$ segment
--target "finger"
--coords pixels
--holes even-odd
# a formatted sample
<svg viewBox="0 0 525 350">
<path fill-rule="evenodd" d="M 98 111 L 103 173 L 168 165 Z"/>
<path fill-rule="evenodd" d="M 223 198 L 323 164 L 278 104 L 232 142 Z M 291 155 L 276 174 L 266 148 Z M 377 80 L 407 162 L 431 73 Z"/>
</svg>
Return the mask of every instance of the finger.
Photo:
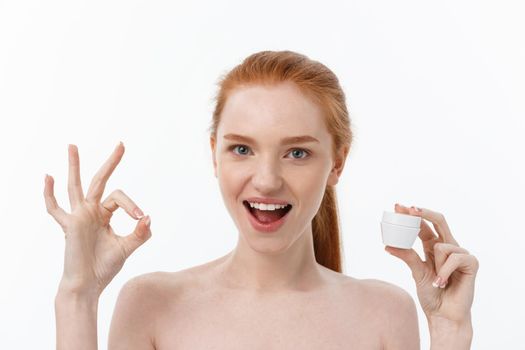
<svg viewBox="0 0 525 350">
<path fill-rule="evenodd" d="M 54 195 L 53 184 L 54 186 L 54 179 L 46 174 L 45 180 L 44 195 L 47 212 L 60 224 L 63 230 L 65 230 L 67 214 L 58 204 Z"/>
<path fill-rule="evenodd" d="M 436 243 L 440 242 L 439 236 L 435 234 L 431 227 L 424 221 L 426 220 L 421 220 L 421 230 L 419 236 L 421 239 L 422 244 L 425 254 L 427 262 L 428 261 L 433 265 L 435 264 L 435 260 L 434 247 Z"/>
<path fill-rule="evenodd" d="M 121 141 L 116 147 L 111 155 L 102 166 L 95 175 L 92 180 L 86 197 L 86 200 L 93 203 L 97 203 L 100 202 L 102 196 L 107 182 L 112 173 L 120 161 L 124 153 L 124 146 Z"/>
<path fill-rule="evenodd" d="M 69 169 L 68 180 L 68 193 L 70 202 L 71 210 L 74 210 L 77 206 L 84 198 L 83 191 L 81 185 L 79 160 L 78 149 L 76 145 L 70 144 L 68 147 Z"/>
<path fill-rule="evenodd" d="M 445 263 L 447 259 L 452 253 L 469 254 L 469 252 L 465 249 L 452 244 L 439 242 L 434 245 L 435 267 L 436 275 L 438 271 L 440 271 L 442 267 Z"/>
<path fill-rule="evenodd" d="M 424 278 L 425 272 L 425 265 L 417 253 L 414 249 L 405 249 L 397 248 L 389 246 L 386 246 L 384 250 L 404 261 L 411 270 L 413 278 L 415 279 L 416 283 L 420 282 Z"/>
<path fill-rule="evenodd" d="M 475 275 L 479 268 L 479 263 L 476 257 L 470 254 L 456 253 L 451 253 L 448 257 L 445 262 L 441 267 L 437 274 L 441 279 L 441 281 L 446 281 L 449 279 L 453 272 L 458 271 L 466 275 Z"/>
<path fill-rule="evenodd" d="M 433 247 L 436 242 L 438 237 L 424 220 L 421 220 L 420 231 L 418 235 L 420 238 L 422 243 L 426 261 L 430 261 L 433 266 L 434 262 L 434 252 Z M 411 215 L 409 208 L 402 205 L 396 203 L 395 207 L 395 211 L 406 214 Z"/>
<path fill-rule="evenodd" d="M 113 212 L 119 208 L 119 207 L 123 209 L 132 217 L 136 219 L 143 218 L 144 214 L 140 208 L 136 205 L 134 201 L 129 198 L 122 190 L 115 190 L 106 198 L 102 204 L 108 211 Z"/>
<path fill-rule="evenodd" d="M 416 215 L 433 223 L 433 225 L 436 231 L 444 243 L 449 243 L 454 245 L 459 246 L 459 245 L 452 235 L 447 223 L 443 214 L 424 208 L 417 208 L 421 210 L 419 212 L 415 207 L 409 208 L 411 214 Z"/>
<path fill-rule="evenodd" d="M 126 255 L 126 259 L 139 247 L 144 243 L 152 236 L 150 226 L 151 220 L 149 215 L 139 220 L 134 231 L 130 234 L 124 237 L 120 238 L 124 247 L 124 250 Z"/>
</svg>

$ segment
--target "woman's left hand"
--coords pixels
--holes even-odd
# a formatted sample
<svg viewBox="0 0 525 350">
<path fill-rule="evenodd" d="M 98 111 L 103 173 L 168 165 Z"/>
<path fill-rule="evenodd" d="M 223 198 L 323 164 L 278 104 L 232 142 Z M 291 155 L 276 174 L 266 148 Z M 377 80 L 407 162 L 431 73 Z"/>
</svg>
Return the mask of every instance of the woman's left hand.
<svg viewBox="0 0 525 350">
<path fill-rule="evenodd" d="M 423 208 L 419 211 L 414 207 L 409 208 L 396 204 L 395 212 L 422 217 L 419 235 L 422 242 L 426 260 L 422 261 L 414 249 L 403 249 L 387 246 L 384 250 L 404 261 L 411 270 L 416 284 L 418 298 L 429 323 L 435 320 L 443 321 L 460 326 L 471 324 L 470 312 L 473 301 L 475 283 L 475 279 L 479 266 L 478 260 L 465 249 L 460 247 L 452 235 L 445 219 L 442 214 Z M 439 236 L 437 236 L 425 220 L 430 221 Z"/>
</svg>

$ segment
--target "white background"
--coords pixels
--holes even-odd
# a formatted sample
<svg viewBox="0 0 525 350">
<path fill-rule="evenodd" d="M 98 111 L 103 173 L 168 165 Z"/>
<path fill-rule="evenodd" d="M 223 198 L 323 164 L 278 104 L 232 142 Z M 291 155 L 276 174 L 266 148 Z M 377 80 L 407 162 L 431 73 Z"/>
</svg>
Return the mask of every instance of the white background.
<svg viewBox="0 0 525 350">
<path fill-rule="evenodd" d="M 133 276 L 153 271 L 176 271 L 215 259 L 235 248 L 237 231 L 224 206 L 213 171 L 207 133 L 218 77 L 252 53 L 262 50 L 295 50 L 325 64 L 336 73 L 346 94 L 356 139 L 338 187 L 345 256 L 345 273 L 354 277 L 383 279 L 405 288 L 418 303 L 422 350 L 429 347 L 427 323 L 420 309 L 410 271 L 403 262 L 385 252 L 380 237 L 379 221 L 383 210 L 392 210 L 395 202 L 426 207 L 444 214 L 457 241 L 480 260 L 473 310 L 474 334 L 473 349 L 511 349 L 522 345 L 525 285 L 523 272 L 525 171 L 523 166 L 525 73 L 524 9 L 521 1 L 360 1 L 344 2 L 270 1 L 251 3 L 244 1 L 64 1 L 0 1 L 0 208 L 1 228 L 0 349 L 52 349 L 55 345 L 54 298 L 63 267 L 64 237 L 57 223 L 46 213 L 43 195 L 45 173 L 54 176 L 57 201 L 66 211 L 70 210 L 67 194 L 67 144 L 79 146 L 82 180 L 86 192 L 92 177 L 121 139 L 127 150 L 108 184 L 105 195 L 118 188 L 126 192 L 152 219 L 153 237 L 133 254 L 100 298 L 98 317 L 99 347 L 105 350 L 112 312 L 120 287 Z M 123 235 L 129 233 L 136 223 L 121 210 L 115 213 L 113 227 Z"/>
</svg>

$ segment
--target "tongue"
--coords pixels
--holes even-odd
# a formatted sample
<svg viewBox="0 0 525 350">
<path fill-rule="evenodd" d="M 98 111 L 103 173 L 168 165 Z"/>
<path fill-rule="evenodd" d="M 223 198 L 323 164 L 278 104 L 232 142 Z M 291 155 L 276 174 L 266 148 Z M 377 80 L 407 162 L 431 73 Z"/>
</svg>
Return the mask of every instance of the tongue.
<svg viewBox="0 0 525 350">
<path fill-rule="evenodd" d="M 286 214 L 286 210 L 284 209 L 277 209 L 273 211 L 272 211 L 253 209 L 253 213 L 254 215 L 260 222 L 265 223 L 270 223 L 278 220 Z"/>
</svg>

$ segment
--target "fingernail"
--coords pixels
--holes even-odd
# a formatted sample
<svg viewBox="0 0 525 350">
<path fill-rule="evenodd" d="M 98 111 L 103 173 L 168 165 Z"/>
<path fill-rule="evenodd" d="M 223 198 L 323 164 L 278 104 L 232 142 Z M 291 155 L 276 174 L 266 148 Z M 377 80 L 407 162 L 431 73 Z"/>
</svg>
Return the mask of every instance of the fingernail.
<svg viewBox="0 0 525 350">
<path fill-rule="evenodd" d="M 433 281 L 432 285 L 434 288 L 438 288 L 440 285 L 442 281 L 441 277 L 438 276 L 434 282 Z"/>
<path fill-rule="evenodd" d="M 448 279 L 446 280 L 441 284 L 440 283 L 439 288 L 443 289 L 443 287 L 444 289 L 448 281 Z"/>
<path fill-rule="evenodd" d="M 144 214 L 139 208 L 135 208 L 133 213 L 140 219 L 141 218 L 145 215 Z"/>
<path fill-rule="evenodd" d="M 146 219 L 145 218 L 145 223 L 148 228 L 149 228 L 151 223 L 151 219 L 149 215 L 148 215 Z"/>
</svg>

